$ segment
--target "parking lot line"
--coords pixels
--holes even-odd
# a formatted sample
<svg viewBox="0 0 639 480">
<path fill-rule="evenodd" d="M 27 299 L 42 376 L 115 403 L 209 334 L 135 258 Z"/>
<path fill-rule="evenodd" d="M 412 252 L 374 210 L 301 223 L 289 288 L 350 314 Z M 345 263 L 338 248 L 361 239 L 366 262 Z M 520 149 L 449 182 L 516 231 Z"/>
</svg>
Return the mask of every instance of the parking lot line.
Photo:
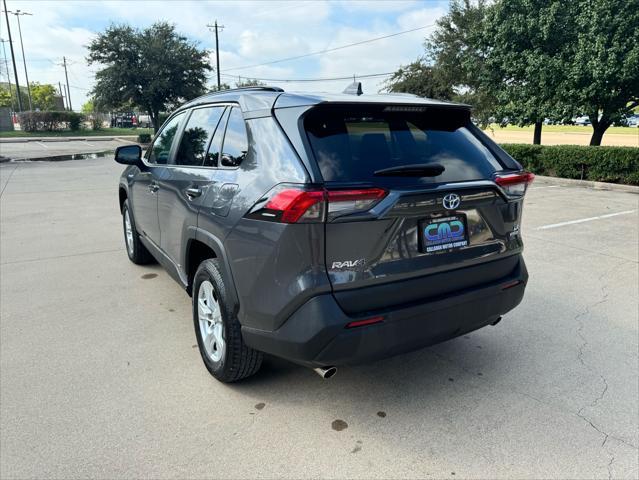
<svg viewBox="0 0 639 480">
<path fill-rule="evenodd" d="M 561 186 L 559 185 L 546 185 L 548 186 L 544 186 L 534 187 L 529 190 L 533 191 L 531 190 L 537 190 L 549 188 L 558 188 Z"/>
<path fill-rule="evenodd" d="M 630 214 L 635 212 L 638 210 L 628 210 L 625 211 L 608 214 L 580 219 L 552 224 L 542 226 L 535 229 L 538 230 L 543 230 L 555 228 L 575 224 L 587 222 L 596 220 L 609 218 L 622 215 Z"/>
<path fill-rule="evenodd" d="M 45 144 L 42 142 L 35 142 L 39 145 L 47 149 L 49 149 L 49 147 Z"/>
</svg>

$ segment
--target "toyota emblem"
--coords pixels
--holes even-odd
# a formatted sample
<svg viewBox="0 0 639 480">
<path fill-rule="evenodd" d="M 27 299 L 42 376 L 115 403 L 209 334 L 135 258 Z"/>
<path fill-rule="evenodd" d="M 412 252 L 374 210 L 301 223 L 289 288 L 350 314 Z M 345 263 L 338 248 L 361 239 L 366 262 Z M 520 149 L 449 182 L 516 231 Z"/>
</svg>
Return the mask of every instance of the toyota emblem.
<svg viewBox="0 0 639 480">
<path fill-rule="evenodd" d="M 461 200 L 459 195 L 454 193 L 450 193 L 446 195 L 445 195 L 442 202 L 443 207 L 448 210 L 453 210 L 459 207 Z"/>
</svg>

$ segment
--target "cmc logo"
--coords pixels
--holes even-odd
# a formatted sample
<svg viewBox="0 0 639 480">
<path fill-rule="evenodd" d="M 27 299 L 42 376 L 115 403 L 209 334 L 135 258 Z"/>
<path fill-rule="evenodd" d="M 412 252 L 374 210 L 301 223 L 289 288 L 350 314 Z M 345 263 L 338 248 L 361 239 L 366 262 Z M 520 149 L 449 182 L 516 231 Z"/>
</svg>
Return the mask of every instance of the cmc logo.
<svg viewBox="0 0 639 480">
<path fill-rule="evenodd" d="M 454 220 L 449 222 L 444 222 L 428 225 L 425 229 L 425 235 L 428 241 L 454 240 L 463 237 L 464 233 L 464 226 L 462 222 L 458 220 Z"/>
</svg>

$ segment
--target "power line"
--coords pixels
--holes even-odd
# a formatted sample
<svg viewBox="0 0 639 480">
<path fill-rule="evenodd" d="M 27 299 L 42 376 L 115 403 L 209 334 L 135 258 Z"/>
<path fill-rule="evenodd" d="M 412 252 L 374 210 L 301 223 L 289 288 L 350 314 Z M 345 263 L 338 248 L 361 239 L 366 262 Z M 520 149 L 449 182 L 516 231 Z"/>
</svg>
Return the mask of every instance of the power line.
<svg viewBox="0 0 639 480">
<path fill-rule="evenodd" d="M 392 75 L 396 72 L 386 72 L 382 73 L 378 73 L 362 75 L 352 75 L 340 77 L 322 78 L 285 79 L 260 78 L 240 76 L 222 73 L 221 75 L 228 78 L 262 81 L 267 82 L 298 83 L 315 82 L 339 81 L 356 79 L 367 78 L 382 77 Z"/>
<path fill-rule="evenodd" d="M 303 58 L 311 56 L 318 55 L 356 46 L 377 41 L 380 40 L 397 36 L 421 30 L 434 26 L 434 23 L 429 25 L 419 27 L 383 36 L 369 39 L 328 49 L 312 52 L 305 54 L 271 61 L 258 64 L 248 65 L 230 68 L 225 70 L 225 72 L 236 70 L 241 70 L 261 66 L 269 65 Z"/>
</svg>

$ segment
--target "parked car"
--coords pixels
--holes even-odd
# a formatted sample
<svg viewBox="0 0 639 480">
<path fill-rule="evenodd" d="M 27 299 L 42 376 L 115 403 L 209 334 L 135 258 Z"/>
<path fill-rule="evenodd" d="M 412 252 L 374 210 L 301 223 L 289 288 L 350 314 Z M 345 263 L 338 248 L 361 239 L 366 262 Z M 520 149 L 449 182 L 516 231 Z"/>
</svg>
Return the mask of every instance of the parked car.
<svg viewBox="0 0 639 480">
<path fill-rule="evenodd" d="M 214 377 L 227 383 L 257 373 L 265 352 L 314 368 L 325 379 L 335 373 L 337 366 L 371 361 L 441 342 L 488 325 L 495 325 L 522 300 L 528 277 L 522 254 L 521 220 L 524 196 L 533 176 L 471 123 L 469 106 L 401 95 L 294 94 L 272 87 L 255 87 L 211 93 L 185 104 L 169 117 L 142 158 L 138 145 L 119 146 L 114 159 L 126 166 L 119 183 L 119 201 L 128 258 L 137 265 L 157 260 L 193 299 L 192 315 L 197 343 L 205 366 Z"/>
<path fill-rule="evenodd" d="M 576 125 L 583 126 L 587 126 L 591 125 L 591 122 L 588 116 L 581 116 L 573 118 L 573 123 Z"/>
<path fill-rule="evenodd" d="M 119 112 L 121 113 L 112 114 L 111 119 L 111 127 L 124 128 L 135 128 L 138 126 L 137 115 L 133 112 Z"/>
<path fill-rule="evenodd" d="M 639 127 L 639 114 L 635 114 L 631 115 L 626 118 L 626 122 L 627 126 L 632 127 Z"/>
<path fill-rule="evenodd" d="M 137 118 L 138 126 L 138 127 L 143 128 L 148 128 L 152 127 L 152 123 L 150 115 L 146 114 L 138 114 Z"/>
</svg>

